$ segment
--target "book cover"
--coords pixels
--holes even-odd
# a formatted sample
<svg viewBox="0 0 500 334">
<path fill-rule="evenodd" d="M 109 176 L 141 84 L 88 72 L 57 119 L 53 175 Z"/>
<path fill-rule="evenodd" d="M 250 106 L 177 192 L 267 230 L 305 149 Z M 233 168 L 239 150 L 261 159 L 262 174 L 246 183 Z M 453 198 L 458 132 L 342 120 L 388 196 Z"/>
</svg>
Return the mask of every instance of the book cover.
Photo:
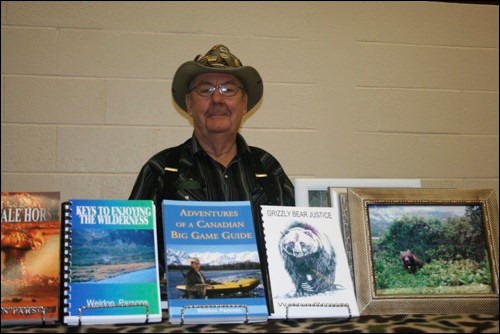
<svg viewBox="0 0 500 334">
<path fill-rule="evenodd" d="M 60 222 L 60 192 L 3 192 L 1 198 L 1 326 L 28 323 L 50 323 L 57 320 L 59 312 L 59 288 L 60 284 L 59 273 L 60 255 L 59 248 L 61 227 Z"/>
<path fill-rule="evenodd" d="M 164 200 L 162 205 L 164 224 L 169 312 L 170 323 L 237 323 L 267 321 L 268 312 L 264 290 L 250 202 L 246 201 L 222 202 L 184 201 Z"/>
<path fill-rule="evenodd" d="M 141 323 L 161 321 L 156 225 L 155 220 L 155 210 L 153 202 L 148 200 L 94 200 L 76 199 L 63 203 L 63 211 L 65 227 L 63 248 L 64 254 L 64 323 L 71 325 L 84 324 L 117 323 Z"/>
<path fill-rule="evenodd" d="M 360 316 L 356 300 L 339 221 L 334 208 L 267 206 L 261 206 L 271 286 L 272 302 L 275 310 L 270 317 L 275 319 L 290 318 L 315 318 L 348 317 Z"/>
</svg>

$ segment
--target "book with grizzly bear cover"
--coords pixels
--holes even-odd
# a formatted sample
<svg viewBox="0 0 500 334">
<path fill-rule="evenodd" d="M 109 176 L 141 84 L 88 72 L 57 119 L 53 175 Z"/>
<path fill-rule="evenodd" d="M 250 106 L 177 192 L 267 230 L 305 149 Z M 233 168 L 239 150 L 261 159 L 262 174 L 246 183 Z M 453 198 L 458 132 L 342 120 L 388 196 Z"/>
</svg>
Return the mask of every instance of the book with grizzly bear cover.
<svg viewBox="0 0 500 334">
<path fill-rule="evenodd" d="M 270 279 L 272 302 L 275 311 L 269 316 L 274 319 L 293 318 L 335 318 L 360 316 L 355 296 L 355 292 L 344 247 L 340 224 L 333 208 L 270 206 L 261 206 Z"/>
<path fill-rule="evenodd" d="M 59 247 L 61 226 L 59 218 L 60 202 L 60 192 L 2 192 L 1 201 L 1 317 L 1 325 L 34 324 L 51 323 L 58 319 L 59 305 L 59 274 L 60 254 Z"/>
</svg>

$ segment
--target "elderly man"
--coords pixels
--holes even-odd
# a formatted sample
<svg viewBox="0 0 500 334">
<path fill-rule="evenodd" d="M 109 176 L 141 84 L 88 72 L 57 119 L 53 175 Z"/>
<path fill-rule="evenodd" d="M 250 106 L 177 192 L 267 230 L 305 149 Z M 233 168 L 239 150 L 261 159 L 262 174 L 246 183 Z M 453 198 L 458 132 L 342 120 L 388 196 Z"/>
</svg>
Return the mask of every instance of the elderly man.
<svg viewBox="0 0 500 334">
<path fill-rule="evenodd" d="M 188 259 L 190 263 L 191 268 L 186 275 L 185 278 L 186 291 L 188 295 L 188 298 L 195 298 L 202 299 L 206 298 L 206 289 L 208 285 L 213 284 L 218 284 L 218 282 L 211 280 L 207 279 L 201 270 L 201 266 L 199 258 L 193 257 Z"/>
<path fill-rule="evenodd" d="M 249 146 L 238 132 L 244 115 L 258 104 L 263 94 L 263 83 L 259 74 L 253 67 L 243 66 L 239 59 L 223 45 L 216 45 L 203 56 L 197 56 L 194 61 L 189 61 L 181 65 L 175 73 L 172 84 L 172 93 L 175 103 L 193 119 L 194 129 L 193 136 L 179 146 L 168 148 L 154 155 L 141 169 L 129 199 L 151 199 L 156 203 L 160 255 L 164 256 L 163 232 L 161 210 L 162 199 L 213 201 L 239 201 L 248 200 L 252 203 L 255 226 L 261 262 L 265 267 L 266 261 L 261 219 L 260 205 L 295 205 L 293 185 L 278 162 L 271 154 L 260 148 Z"/>
</svg>

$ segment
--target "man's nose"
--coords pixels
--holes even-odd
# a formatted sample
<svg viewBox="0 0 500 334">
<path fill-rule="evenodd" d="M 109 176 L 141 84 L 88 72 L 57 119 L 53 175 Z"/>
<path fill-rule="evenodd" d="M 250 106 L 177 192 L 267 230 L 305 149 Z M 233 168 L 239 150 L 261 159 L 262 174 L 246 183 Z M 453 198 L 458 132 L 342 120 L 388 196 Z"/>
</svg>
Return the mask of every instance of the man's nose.
<svg viewBox="0 0 500 334">
<path fill-rule="evenodd" d="M 217 88 L 211 96 L 212 101 L 217 104 L 222 102 L 224 98 L 222 94 L 220 92 Z"/>
</svg>

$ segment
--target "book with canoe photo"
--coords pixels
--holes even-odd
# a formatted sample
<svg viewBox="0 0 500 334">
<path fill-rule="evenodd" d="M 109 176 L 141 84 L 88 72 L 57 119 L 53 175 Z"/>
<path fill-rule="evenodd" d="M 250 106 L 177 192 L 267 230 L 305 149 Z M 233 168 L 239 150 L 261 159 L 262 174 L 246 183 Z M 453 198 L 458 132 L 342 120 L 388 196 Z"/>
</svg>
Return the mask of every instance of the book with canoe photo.
<svg viewBox="0 0 500 334">
<path fill-rule="evenodd" d="M 162 204 L 166 255 L 167 289 L 170 323 L 190 323 L 202 324 L 215 323 L 237 323 L 267 321 L 268 312 L 252 216 L 250 201 L 228 202 L 210 202 L 165 200 Z"/>
</svg>

